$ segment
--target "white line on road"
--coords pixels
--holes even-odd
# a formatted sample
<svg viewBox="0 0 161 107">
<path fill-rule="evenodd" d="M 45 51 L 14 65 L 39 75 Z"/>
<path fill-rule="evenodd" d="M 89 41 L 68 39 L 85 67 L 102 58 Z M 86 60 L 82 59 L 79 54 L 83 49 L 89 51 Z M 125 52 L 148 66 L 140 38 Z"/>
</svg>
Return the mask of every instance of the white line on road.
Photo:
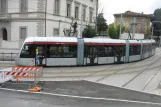
<svg viewBox="0 0 161 107">
<path fill-rule="evenodd" d="M 61 97 L 76 98 L 81 99 L 96 100 L 112 101 L 121 102 L 132 103 L 143 104 L 156 105 L 161 106 L 161 103 L 146 102 L 142 101 L 135 101 L 129 100 L 119 99 L 105 98 L 94 97 L 80 96 L 71 95 L 61 94 L 50 93 L 44 92 L 34 92 L 30 94 L 38 94 L 47 95 Z M 0 90 L 4 90 L 18 92 L 26 93 L 30 93 L 30 92 L 23 90 L 19 90 L 4 88 L 0 88 Z"/>
</svg>

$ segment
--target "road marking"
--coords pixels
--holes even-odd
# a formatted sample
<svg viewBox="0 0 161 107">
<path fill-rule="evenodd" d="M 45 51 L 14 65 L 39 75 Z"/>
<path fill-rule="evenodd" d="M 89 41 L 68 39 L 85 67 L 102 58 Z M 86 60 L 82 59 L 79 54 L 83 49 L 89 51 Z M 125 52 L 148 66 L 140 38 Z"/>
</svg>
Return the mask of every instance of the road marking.
<svg viewBox="0 0 161 107">
<path fill-rule="evenodd" d="M 156 105 L 161 106 L 161 103 L 146 102 L 142 101 L 134 101 L 130 100 L 118 99 L 107 98 L 99 97 L 94 97 L 80 96 L 71 95 L 61 94 L 50 93 L 44 92 L 35 92 L 31 93 L 27 91 L 23 90 L 19 90 L 4 88 L 0 88 L 0 90 L 4 90 L 16 92 L 28 93 L 33 94 L 38 94 L 47 95 L 61 97 L 75 98 L 80 99 L 96 100 L 113 101 L 119 102 L 134 103 L 143 104 Z"/>
</svg>

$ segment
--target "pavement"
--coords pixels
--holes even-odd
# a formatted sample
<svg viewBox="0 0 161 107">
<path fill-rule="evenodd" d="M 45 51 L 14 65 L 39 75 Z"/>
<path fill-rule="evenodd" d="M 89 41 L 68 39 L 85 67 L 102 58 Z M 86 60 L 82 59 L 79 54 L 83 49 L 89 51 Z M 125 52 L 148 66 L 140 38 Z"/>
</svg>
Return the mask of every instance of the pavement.
<svg viewBox="0 0 161 107">
<path fill-rule="evenodd" d="M 95 83 L 99 83 L 101 84 L 114 86 L 123 88 L 137 91 L 142 92 L 154 94 L 161 95 L 161 85 L 159 85 L 161 81 L 161 56 L 161 48 L 157 48 L 156 50 L 156 54 L 153 56 L 144 60 L 137 62 L 133 62 L 125 64 L 102 65 L 96 66 L 75 67 L 47 67 L 43 69 L 43 77 L 40 81 L 83 81 L 81 80 L 90 81 Z M 3 69 L 5 64 L 1 63 L 0 65 Z"/>
<path fill-rule="evenodd" d="M 43 81 L 79 81 L 84 80 L 102 84 L 114 86 L 123 88 L 128 89 L 134 90 L 142 92 L 150 93 L 154 94 L 161 95 L 161 87 L 159 87 L 159 85 L 161 81 L 161 56 L 161 48 L 157 48 L 156 50 L 156 54 L 153 56 L 144 60 L 137 62 L 133 62 L 125 64 L 104 65 L 96 66 L 75 67 L 50 67 L 44 68 L 44 74 L 42 80 Z"/>
<path fill-rule="evenodd" d="M 28 89 L 33 82 L 23 82 L 19 83 L 11 82 L 7 82 L 1 85 L 0 92 L 0 107 L 14 107 L 12 106 L 20 107 L 24 106 L 27 107 L 31 106 L 38 107 L 87 107 L 108 107 L 161 107 L 161 83 L 160 85 L 161 79 L 161 48 L 158 48 L 154 56 L 138 62 L 134 62 L 125 64 L 103 65 L 96 66 L 74 67 L 47 67 L 43 69 L 43 77 L 39 83 L 44 89 L 39 93 L 28 93 Z M 14 65 L 14 62 L 0 62 L 0 70 L 6 69 L 10 69 L 10 67 Z"/>
<path fill-rule="evenodd" d="M 27 85 L 21 85 L 19 88 L 17 84 L 13 85 L 5 84 L 1 90 L 0 88 L 0 101 L 1 107 L 32 107 L 30 106 L 39 107 L 90 107 L 161 107 L 161 97 L 156 95 L 149 94 L 133 91 L 126 89 L 122 89 L 117 87 L 105 85 L 97 83 L 90 82 L 84 81 L 79 81 L 55 82 L 49 81 L 51 82 L 45 82 L 44 85 L 45 86 L 44 90 L 39 93 L 29 93 L 25 91 L 21 91 L 19 90 L 27 88 Z M 9 88 L 11 87 L 15 89 L 13 90 L 5 89 L 5 87 Z"/>
</svg>

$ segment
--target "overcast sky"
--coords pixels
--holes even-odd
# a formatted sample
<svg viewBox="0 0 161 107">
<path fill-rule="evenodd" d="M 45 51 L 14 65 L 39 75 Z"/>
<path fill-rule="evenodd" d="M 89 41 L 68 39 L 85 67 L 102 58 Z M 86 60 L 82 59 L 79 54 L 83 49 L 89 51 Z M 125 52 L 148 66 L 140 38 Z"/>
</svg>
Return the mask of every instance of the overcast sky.
<svg viewBox="0 0 161 107">
<path fill-rule="evenodd" d="M 101 11 L 103 8 L 103 12 L 108 24 L 112 23 L 113 21 L 114 23 L 114 18 L 113 14 L 118 13 L 122 13 L 128 10 L 141 13 L 142 12 L 144 12 L 146 14 L 153 14 L 154 10 L 157 8 L 161 8 L 161 0 L 99 0 L 100 9 Z"/>
</svg>

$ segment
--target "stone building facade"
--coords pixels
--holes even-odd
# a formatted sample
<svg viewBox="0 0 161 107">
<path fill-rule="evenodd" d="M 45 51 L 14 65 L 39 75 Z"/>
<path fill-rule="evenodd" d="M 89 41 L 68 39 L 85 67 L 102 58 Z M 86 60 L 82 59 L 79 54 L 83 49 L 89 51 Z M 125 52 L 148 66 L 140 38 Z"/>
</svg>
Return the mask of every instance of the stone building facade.
<svg viewBox="0 0 161 107">
<path fill-rule="evenodd" d="M 127 12 L 123 13 L 114 14 L 115 20 L 114 25 L 115 23 L 115 26 L 119 25 L 121 21 L 121 14 L 122 16 L 122 22 L 123 26 L 126 26 L 127 30 L 129 30 L 131 26 L 132 23 L 134 23 L 134 17 L 136 21 L 135 20 L 136 24 L 135 29 L 135 33 L 144 34 L 148 35 L 147 34 L 149 33 L 150 27 L 150 15 L 142 13 L 138 13 L 130 11 L 125 11 Z"/>
<path fill-rule="evenodd" d="M 95 20 L 97 13 L 98 0 L 0 0 L 0 52 L 10 52 L 8 51 L 17 52 L 20 48 L 25 38 L 29 36 L 45 36 L 45 21 L 46 23 L 46 36 L 67 36 L 69 35 L 64 35 L 64 31 L 68 33 L 71 25 L 71 16 L 78 24 L 77 33 L 73 36 L 78 37 L 80 37 L 81 20 L 83 20 L 83 27 L 85 27 L 85 25 L 90 24 L 91 26 L 95 26 Z M 45 9 L 47 10 L 45 13 Z M 45 17 L 46 14 L 46 19 Z"/>
</svg>

